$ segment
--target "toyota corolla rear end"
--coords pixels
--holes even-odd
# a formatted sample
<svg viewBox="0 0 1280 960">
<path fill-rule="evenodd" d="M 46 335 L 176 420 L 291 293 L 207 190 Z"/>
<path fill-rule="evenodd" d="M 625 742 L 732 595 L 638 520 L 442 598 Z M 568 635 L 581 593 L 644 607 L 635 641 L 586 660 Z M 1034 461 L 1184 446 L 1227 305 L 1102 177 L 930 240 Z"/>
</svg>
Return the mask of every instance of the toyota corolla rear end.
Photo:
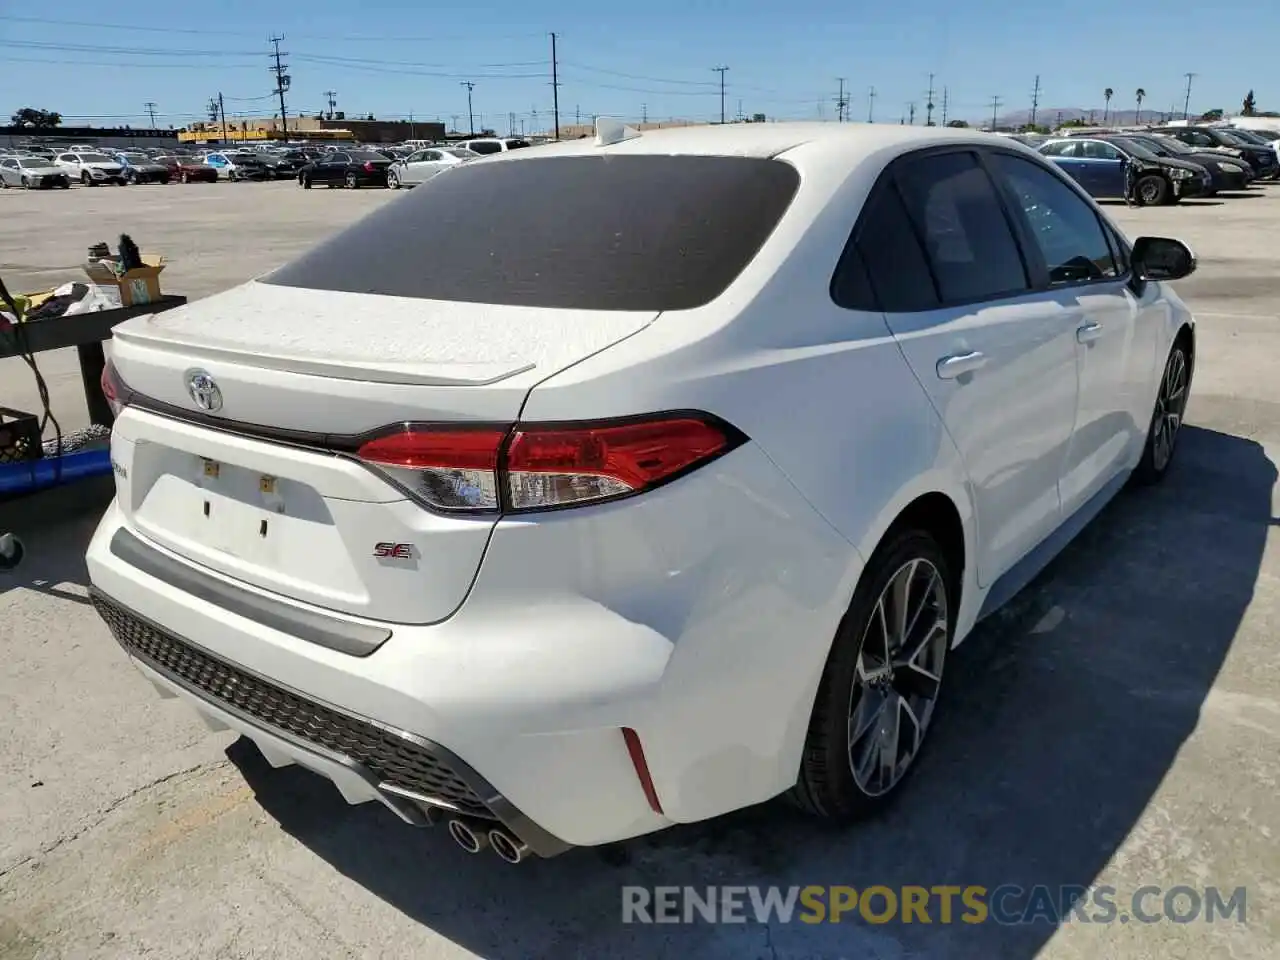
<svg viewBox="0 0 1280 960">
<path fill-rule="evenodd" d="M 162 692 L 182 697 L 211 721 L 250 737 L 273 765 L 299 763 L 331 779 L 350 802 L 380 801 L 414 824 L 444 819 L 469 850 L 491 845 L 507 860 L 620 839 L 763 800 L 791 784 L 819 666 L 797 655 L 794 638 L 834 630 L 854 550 L 817 515 L 754 441 L 726 417 L 679 394 L 602 419 L 593 408 L 554 423 L 525 416 L 529 400 L 575 365 L 605 362 L 621 345 L 683 334 L 680 321 L 732 289 L 790 207 L 800 179 L 783 161 L 748 157 L 594 156 L 575 154 L 457 166 L 272 275 L 193 305 L 117 327 L 104 384 L 118 414 L 111 445 L 118 492 L 87 553 L 95 605 L 122 646 Z M 426 254 L 416 239 L 427 226 L 456 239 Z M 567 195 L 580 215 L 554 215 Z"/>
</svg>

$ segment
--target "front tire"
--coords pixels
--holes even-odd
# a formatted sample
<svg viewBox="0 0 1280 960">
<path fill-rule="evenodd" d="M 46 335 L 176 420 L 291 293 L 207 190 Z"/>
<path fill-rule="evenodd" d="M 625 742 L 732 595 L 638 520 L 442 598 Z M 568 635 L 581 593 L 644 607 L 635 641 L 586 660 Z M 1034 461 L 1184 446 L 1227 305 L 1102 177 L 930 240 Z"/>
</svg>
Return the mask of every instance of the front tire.
<svg viewBox="0 0 1280 960">
<path fill-rule="evenodd" d="M 90 187 L 96 186 L 96 183 L 90 175 L 85 171 L 81 176 L 82 185 Z"/>
<path fill-rule="evenodd" d="M 397 174 L 393 172 L 389 172 L 387 176 L 387 187 L 394 190 L 400 189 L 401 184 Z"/>
<path fill-rule="evenodd" d="M 870 816 L 889 804 L 916 765 L 938 704 L 946 655 L 950 647 L 959 591 L 946 556 L 934 537 L 921 530 L 903 530 L 878 548 L 863 574 L 833 644 L 813 708 L 797 782 L 790 798 L 808 813 L 845 823 Z"/>
<path fill-rule="evenodd" d="M 1140 179 L 1136 186 L 1136 191 L 1142 203 L 1147 206 L 1167 204 L 1170 191 L 1168 183 L 1161 176 L 1149 175 Z"/>
<path fill-rule="evenodd" d="M 1158 389 L 1156 403 L 1142 456 L 1133 474 L 1134 481 L 1143 485 L 1151 485 L 1163 479 L 1172 463 L 1189 396 L 1191 365 L 1186 342 L 1179 338 L 1171 349 Z"/>
</svg>

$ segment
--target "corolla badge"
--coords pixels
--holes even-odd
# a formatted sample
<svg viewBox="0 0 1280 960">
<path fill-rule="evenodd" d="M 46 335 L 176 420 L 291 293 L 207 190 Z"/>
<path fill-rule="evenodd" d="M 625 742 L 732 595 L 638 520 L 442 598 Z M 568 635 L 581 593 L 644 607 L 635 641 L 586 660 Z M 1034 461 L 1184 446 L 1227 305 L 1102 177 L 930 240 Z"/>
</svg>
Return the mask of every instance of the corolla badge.
<svg viewBox="0 0 1280 960">
<path fill-rule="evenodd" d="M 221 391 L 214 379 L 206 371 L 199 369 L 193 369 L 186 372 L 186 388 L 189 395 L 197 407 L 204 412 L 215 412 L 222 408 L 223 400 Z"/>
</svg>

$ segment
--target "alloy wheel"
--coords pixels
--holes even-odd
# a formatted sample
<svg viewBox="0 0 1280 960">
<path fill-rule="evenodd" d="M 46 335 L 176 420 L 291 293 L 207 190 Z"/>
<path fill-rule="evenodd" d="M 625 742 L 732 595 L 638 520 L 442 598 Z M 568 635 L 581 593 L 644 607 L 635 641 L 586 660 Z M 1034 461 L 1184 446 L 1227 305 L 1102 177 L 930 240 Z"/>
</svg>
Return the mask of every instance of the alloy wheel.
<svg viewBox="0 0 1280 960">
<path fill-rule="evenodd" d="M 908 561 L 894 573 L 877 600 L 861 642 L 849 704 L 847 746 L 851 773 L 858 788 L 871 797 L 881 796 L 897 785 L 919 753 L 936 706 L 950 635 L 946 585 L 937 567 L 923 558 Z"/>
<path fill-rule="evenodd" d="M 1163 470 L 1170 461 L 1182 423 L 1187 399 L 1187 365 L 1184 350 L 1176 347 L 1171 354 L 1160 385 L 1153 425 L 1152 463 L 1156 470 Z"/>
</svg>

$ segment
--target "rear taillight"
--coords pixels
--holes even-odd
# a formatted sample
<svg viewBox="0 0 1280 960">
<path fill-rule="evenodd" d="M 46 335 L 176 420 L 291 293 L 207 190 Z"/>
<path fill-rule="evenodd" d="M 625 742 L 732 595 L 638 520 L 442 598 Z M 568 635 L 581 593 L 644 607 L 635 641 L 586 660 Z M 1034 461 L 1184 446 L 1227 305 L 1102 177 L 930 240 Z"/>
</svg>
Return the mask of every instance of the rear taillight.
<svg viewBox="0 0 1280 960">
<path fill-rule="evenodd" d="M 376 467 L 428 505 L 439 509 L 475 512 L 546 510 L 621 498 L 662 485 L 722 455 L 745 441 L 745 437 L 728 425 L 702 414 L 678 414 L 608 423 L 537 425 L 459 429 L 411 425 L 368 441 L 358 449 L 359 459 Z"/>
<path fill-rule="evenodd" d="M 120 376 L 113 363 L 109 360 L 104 366 L 100 379 L 101 390 L 111 410 L 114 417 L 118 417 L 131 398 L 131 392 Z"/>
<path fill-rule="evenodd" d="M 364 164 L 364 170 L 369 173 L 375 172 L 375 167 L 373 162 L 369 161 Z"/>
</svg>

